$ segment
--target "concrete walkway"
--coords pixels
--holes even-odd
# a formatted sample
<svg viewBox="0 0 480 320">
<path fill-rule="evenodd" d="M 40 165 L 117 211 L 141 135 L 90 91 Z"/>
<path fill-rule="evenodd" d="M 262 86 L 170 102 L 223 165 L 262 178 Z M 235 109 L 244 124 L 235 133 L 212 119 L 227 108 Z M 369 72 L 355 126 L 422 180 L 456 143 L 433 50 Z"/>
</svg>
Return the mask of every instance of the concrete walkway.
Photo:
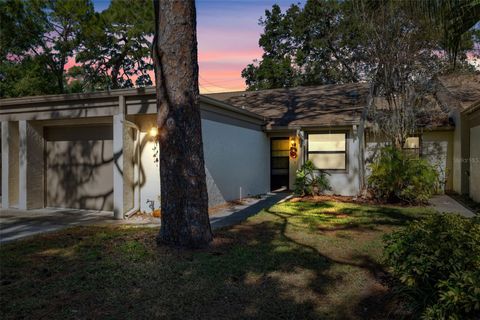
<svg viewBox="0 0 480 320">
<path fill-rule="evenodd" d="M 435 195 L 430 201 L 430 205 L 436 210 L 442 213 L 457 213 L 463 216 L 468 217 L 474 217 L 475 213 L 471 211 L 452 198 L 447 195 Z"/>
<path fill-rule="evenodd" d="M 148 218 L 135 216 L 127 220 L 114 220 L 111 212 L 98 212 L 83 210 L 61 209 L 42 209 L 25 211 L 13 209 L 4 210 L 0 209 L 0 243 L 3 243 L 42 233 L 54 231 L 73 226 L 88 225 L 107 225 L 124 224 L 157 227 L 160 225 L 160 218 Z M 250 198 L 237 205 L 230 206 L 218 211 L 210 217 L 212 228 L 215 229 L 236 224 L 259 212 L 264 208 L 268 207 L 289 196 L 285 193 L 280 193 L 276 194 L 269 194 L 257 199 Z"/>
</svg>

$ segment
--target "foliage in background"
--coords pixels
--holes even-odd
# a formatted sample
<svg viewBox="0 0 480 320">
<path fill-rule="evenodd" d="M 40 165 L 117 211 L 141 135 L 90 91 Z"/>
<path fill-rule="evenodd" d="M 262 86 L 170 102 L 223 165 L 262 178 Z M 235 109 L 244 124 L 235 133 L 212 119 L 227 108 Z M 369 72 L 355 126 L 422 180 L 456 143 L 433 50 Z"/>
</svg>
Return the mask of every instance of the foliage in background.
<svg viewBox="0 0 480 320">
<path fill-rule="evenodd" d="M 370 166 L 371 173 L 368 179 L 368 186 L 374 197 L 383 201 L 392 202 L 426 203 L 437 190 L 439 181 L 437 169 L 426 160 L 398 149 L 390 146 L 381 149 L 379 154 Z"/>
<path fill-rule="evenodd" d="M 249 90 L 255 90 L 310 85 L 355 82 L 368 79 L 371 73 L 380 70 L 376 56 L 372 54 L 372 47 L 378 46 L 377 36 L 384 36 L 384 41 L 403 40 L 402 32 L 419 40 L 413 43 L 416 47 L 407 48 L 409 56 L 415 48 L 417 54 L 430 55 L 431 63 L 436 65 L 435 69 L 448 69 L 448 61 L 452 62 L 450 52 L 450 42 L 445 40 L 445 24 L 441 22 L 453 17 L 448 12 L 458 13 L 455 17 L 465 22 L 459 39 L 454 62 L 461 67 L 469 68 L 466 62 L 466 52 L 472 52 L 478 42 L 473 25 L 467 21 L 467 15 L 461 16 L 458 9 L 467 3 L 478 2 L 478 0 L 437 0 L 435 6 L 443 8 L 442 12 L 434 8 L 432 1 L 375 1 L 365 0 L 331 1 L 307 0 L 304 6 L 293 4 L 283 12 L 277 4 L 265 12 L 265 18 L 259 21 L 264 30 L 258 42 L 264 52 L 261 59 L 246 66 L 242 73 Z M 401 51 L 406 47 L 400 43 Z M 439 18 L 443 15 L 449 15 L 444 19 Z M 400 21 L 403 29 L 398 29 Z"/>
<path fill-rule="evenodd" d="M 273 5 L 271 10 L 265 10 L 265 18 L 260 20 L 260 25 L 265 29 L 258 42 L 264 52 L 261 60 L 248 65 L 242 72 L 249 90 L 253 90 L 321 84 L 356 82 L 360 80 L 365 72 L 366 51 L 362 48 L 367 36 L 357 18 L 351 1 L 315 1 L 309 0 L 303 7 L 297 4 L 293 4 L 283 13 L 278 5 Z"/>
<path fill-rule="evenodd" d="M 31 1 L 7 0 L 0 2 L 0 57 L 2 64 L 0 71 L 0 79 L 2 90 L 0 96 L 30 95 L 47 93 L 65 93 L 69 91 L 65 71 L 65 67 L 69 58 L 73 57 L 80 42 L 81 29 L 89 22 L 95 12 L 91 0 L 59 0 L 55 1 L 39 0 Z"/>
<path fill-rule="evenodd" d="M 469 219 L 453 214 L 435 214 L 426 219 L 414 222 L 405 228 L 386 236 L 385 260 L 390 267 L 393 275 L 398 281 L 397 292 L 406 297 L 417 315 L 425 319 L 475 319 L 480 313 L 480 222 L 479 218 Z"/>
<path fill-rule="evenodd" d="M 100 89 L 112 89 L 147 86 L 153 85 L 148 72 L 153 69 L 150 52 L 154 29 L 154 15 L 151 9 L 151 0 L 113 0 L 107 10 L 97 14 L 88 26 L 82 30 L 82 41 L 76 56 L 76 62 L 82 65 L 71 74 L 74 78 L 83 80 L 83 86 L 89 90 Z"/>
<path fill-rule="evenodd" d="M 302 196 L 311 195 L 317 195 L 327 190 L 332 190 L 327 177 L 327 173 L 321 170 L 317 169 L 314 165 L 312 161 L 308 160 L 296 172 L 296 178 L 294 186 L 294 192 L 298 195 Z"/>
<path fill-rule="evenodd" d="M 432 32 L 428 27 L 429 21 L 421 20 L 405 11 L 399 11 L 397 2 L 387 2 L 382 5 L 361 11 L 363 24 L 370 36 L 370 45 L 367 49 L 373 68 L 368 76 L 370 91 L 367 107 L 368 119 L 374 124 L 373 129 L 381 133 L 393 147 L 401 149 L 409 135 L 415 134 L 422 124 L 428 125 L 436 114 L 433 110 L 438 106 L 434 93 L 433 79 L 442 69 L 444 61 L 436 52 L 438 48 L 438 38 L 432 36 Z"/>
<path fill-rule="evenodd" d="M 7 97 L 59 93 L 79 92 L 151 85 L 152 83 L 148 72 L 153 69 L 150 56 L 150 47 L 153 34 L 153 14 L 150 0 L 113 0 L 107 10 L 96 14 L 91 0 L 35 0 L 29 1 L 7 0 L 0 2 L 0 97 Z M 76 65 L 66 70 L 67 63 L 75 59 Z"/>
</svg>

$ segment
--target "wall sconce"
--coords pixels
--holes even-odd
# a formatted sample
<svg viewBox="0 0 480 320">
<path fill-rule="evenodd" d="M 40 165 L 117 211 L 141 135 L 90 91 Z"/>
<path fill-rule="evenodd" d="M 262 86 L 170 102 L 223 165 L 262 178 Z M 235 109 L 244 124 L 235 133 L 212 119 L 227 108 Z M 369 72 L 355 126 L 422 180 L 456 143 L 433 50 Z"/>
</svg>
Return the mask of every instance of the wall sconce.
<svg viewBox="0 0 480 320">
<path fill-rule="evenodd" d="M 296 159 L 297 157 L 297 148 L 296 144 L 295 139 L 296 138 L 292 137 L 290 139 L 290 150 L 289 154 L 292 159 Z"/>
<path fill-rule="evenodd" d="M 154 138 L 156 138 L 158 135 L 158 128 L 156 127 L 152 127 L 149 132 L 150 136 Z"/>
</svg>

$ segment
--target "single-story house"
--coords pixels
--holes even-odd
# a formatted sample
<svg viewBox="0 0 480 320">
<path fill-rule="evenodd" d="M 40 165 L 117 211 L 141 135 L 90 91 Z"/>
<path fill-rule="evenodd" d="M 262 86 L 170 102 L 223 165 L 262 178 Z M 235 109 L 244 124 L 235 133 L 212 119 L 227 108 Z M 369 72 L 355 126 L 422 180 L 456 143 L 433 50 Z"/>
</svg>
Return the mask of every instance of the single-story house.
<svg viewBox="0 0 480 320">
<path fill-rule="evenodd" d="M 49 207 L 112 211 L 116 218 L 121 219 L 135 211 L 152 211 L 160 206 L 160 184 L 158 161 L 158 145 L 154 134 L 156 126 L 156 103 L 154 87 L 82 94 L 54 95 L 6 99 L 0 100 L 1 140 L 2 144 L 1 183 L 2 208 L 31 209 Z M 312 160 L 317 167 L 328 171 L 333 194 L 356 196 L 363 190 L 368 169 L 368 163 L 383 140 L 371 132 L 364 113 L 368 88 L 365 84 L 345 84 L 245 92 L 220 93 L 201 96 L 200 101 L 209 205 L 214 206 L 230 201 L 283 188 L 292 189 L 295 179 L 295 172 L 307 158 Z M 463 136 L 467 130 L 471 135 L 468 153 L 478 158 L 480 83 L 477 77 L 469 77 L 468 102 L 463 95 L 455 96 L 458 90 L 441 82 L 444 105 L 436 112 L 435 121 L 408 140 L 408 148 L 436 162 L 444 178 L 444 188 L 462 193 L 469 192 L 461 186 L 468 183 L 470 192 L 478 193 L 478 162 L 464 163 L 463 156 L 467 153 Z M 463 169 L 472 164 L 468 172 Z"/>
</svg>

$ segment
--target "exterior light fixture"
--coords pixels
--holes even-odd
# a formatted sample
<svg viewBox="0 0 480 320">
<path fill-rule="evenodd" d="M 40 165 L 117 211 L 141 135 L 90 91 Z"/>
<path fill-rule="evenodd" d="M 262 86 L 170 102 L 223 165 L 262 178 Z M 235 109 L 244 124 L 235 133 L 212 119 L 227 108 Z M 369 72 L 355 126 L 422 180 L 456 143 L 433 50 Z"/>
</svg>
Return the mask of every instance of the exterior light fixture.
<svg viewBox="0 0 480 320">
<path fill-rule="evenodd" d="M 150 136 L 153 137 L 157 137 L 158 135 L 158 128 L 156 127 L 152 127 L 149 132 Z"/>
</svg>

